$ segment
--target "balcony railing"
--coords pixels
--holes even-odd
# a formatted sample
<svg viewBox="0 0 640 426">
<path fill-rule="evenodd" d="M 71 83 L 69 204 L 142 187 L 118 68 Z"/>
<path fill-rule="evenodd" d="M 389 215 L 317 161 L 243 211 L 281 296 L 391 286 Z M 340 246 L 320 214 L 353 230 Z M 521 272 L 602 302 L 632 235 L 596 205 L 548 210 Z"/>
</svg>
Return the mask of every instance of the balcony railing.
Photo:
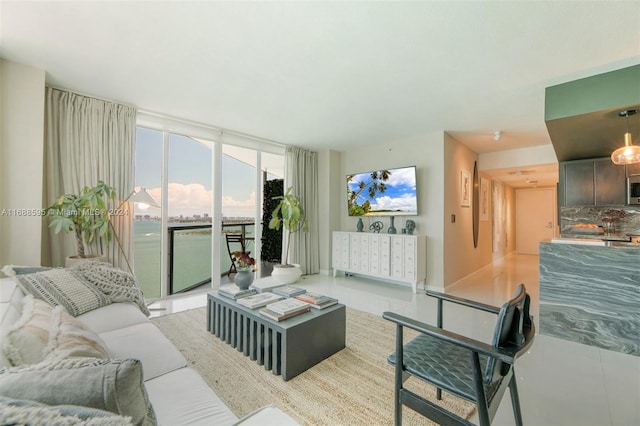
<svg viewBox="0 0 640 426">
<path fill-rule="evenodd" d="M 169 294 L 183 293 L 204 285 L 211 283 L 211 224 L 191 224 L 189 225 L 169 225 L 168 230 L 168 274 Z M 228 274 L 230 261 L 224 234 L 231 232 L 241 234 L 247 251 L 253 251 L 254 241 L 254 221 L 231 221 L 222 223 L 222 235 L 220 249 L 222 276 Z"/>
</svg>

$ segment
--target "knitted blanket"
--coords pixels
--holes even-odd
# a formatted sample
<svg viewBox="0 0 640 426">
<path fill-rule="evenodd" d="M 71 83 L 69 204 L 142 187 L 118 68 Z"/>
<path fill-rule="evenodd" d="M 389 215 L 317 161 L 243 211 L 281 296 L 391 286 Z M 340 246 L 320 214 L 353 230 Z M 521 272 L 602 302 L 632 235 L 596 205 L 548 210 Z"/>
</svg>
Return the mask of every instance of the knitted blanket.
<svg viewBox="0 0 640 426">
<path fill-rule="evenodd" d="M 87 281 L 92 284 L 109 297 L 112 302 L 133 302 L 137 304 L 142 312 L 148 317 L 149 313 L 144 300 L 144 296 L 133 275 L 117 268 L 108 263 L 94 261 L 78 262 L 70 268 L 78 273 Z"/>
</svg>

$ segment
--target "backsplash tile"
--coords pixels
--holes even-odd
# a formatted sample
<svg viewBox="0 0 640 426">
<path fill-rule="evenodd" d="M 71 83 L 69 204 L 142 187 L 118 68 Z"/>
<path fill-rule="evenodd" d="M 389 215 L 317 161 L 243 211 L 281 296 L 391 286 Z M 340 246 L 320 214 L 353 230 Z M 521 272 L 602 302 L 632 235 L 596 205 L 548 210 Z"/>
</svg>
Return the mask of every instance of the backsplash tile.
<svg viewBox="0 0 640 426">
<path fill-rule="evenodd" d="M 602 219 L 606 217 L 619 217 L 615 222 L 616 233 L 621 234 L 640 235 L 640 207 L 630 206 L 612 206 L 608 207 L 582 206 L 565 206 L 560 208 L 560 234 L 569 233 L 574 224 L 583 223 L 602 225 Z"/>
</svg>

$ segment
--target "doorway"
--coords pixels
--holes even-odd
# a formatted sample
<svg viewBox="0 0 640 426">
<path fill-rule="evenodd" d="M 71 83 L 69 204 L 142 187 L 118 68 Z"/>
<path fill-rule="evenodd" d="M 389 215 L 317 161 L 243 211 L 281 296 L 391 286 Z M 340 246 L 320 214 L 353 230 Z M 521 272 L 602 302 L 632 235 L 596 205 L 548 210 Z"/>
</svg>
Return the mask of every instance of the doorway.
<svg viewBox="0 0 640 426">
<path fill-rule="evenodd" d="M 538 189 L 516 189 L 516 252 L 520 254 L 526 254 L 539 255 L 539 241 L 550 239 L 555 236 L 557 220 L 556 219 L 556 192 L 554 188 L 542 188 Z"/>
</svg>

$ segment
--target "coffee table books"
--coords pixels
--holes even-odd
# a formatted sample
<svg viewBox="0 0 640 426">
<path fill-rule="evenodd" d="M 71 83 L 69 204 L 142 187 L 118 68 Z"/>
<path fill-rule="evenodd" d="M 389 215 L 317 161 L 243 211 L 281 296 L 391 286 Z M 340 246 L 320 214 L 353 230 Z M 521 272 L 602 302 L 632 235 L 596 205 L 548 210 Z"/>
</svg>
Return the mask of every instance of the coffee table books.
<svg viewBox="0 0 640 426">
<path fill-rule="evenodd" d="M 310 311 L 310 305 L 294 298 L 289 298 L 268 305 L 259 311 L 259 313 L 277 321 L 281 321 L 288 318 Z"/>
<path fill-rule="evenodd" d="M 268 306 L 259 310 L 260 314 L 266 317 L 279 322 L 289 318 L 295 317 L 299 315 L 310 311 L 310 307 L 308 304 L 307 306 L 300 309 L 300 310 L 296 311 L 286 314 L 279 314 L 274 312 L 270 310 Z"/>
<path fill-rule="evenodd" d="M 256 294 L 238 299 L 236 302 L 251 309 L 260 308 L 283 299 L 283 297 L 279 295 L 272 293 L 267 292 L 263 293 Z"/>
<path fill-rule="evenodd" d="M 338 303 L 337 299 L 315 293 L 310 292 L 306 292 L 306 293 L 295 296 L 295 299 L 308 303 L 312 308 L 317 309 L 323 309 Z"/>
<path fill-rule="evenodd" d="M 286 297 L 293 297 L 302 294 L 306 293 L 306 290 L 301 288 L 289 285 L 284 285 L 286 286 L 279 287 L 272 290 L 273 293 Z"/>
<path fill-rule="evenodd" d="M 240 289 L 237 285 L 233 284 L 224 285 L 219 287 L 218 291 L 220 295 L 236 300 L 253 295 L 257 294 L 257 291 L 254 289 Z"/>
</svg>

